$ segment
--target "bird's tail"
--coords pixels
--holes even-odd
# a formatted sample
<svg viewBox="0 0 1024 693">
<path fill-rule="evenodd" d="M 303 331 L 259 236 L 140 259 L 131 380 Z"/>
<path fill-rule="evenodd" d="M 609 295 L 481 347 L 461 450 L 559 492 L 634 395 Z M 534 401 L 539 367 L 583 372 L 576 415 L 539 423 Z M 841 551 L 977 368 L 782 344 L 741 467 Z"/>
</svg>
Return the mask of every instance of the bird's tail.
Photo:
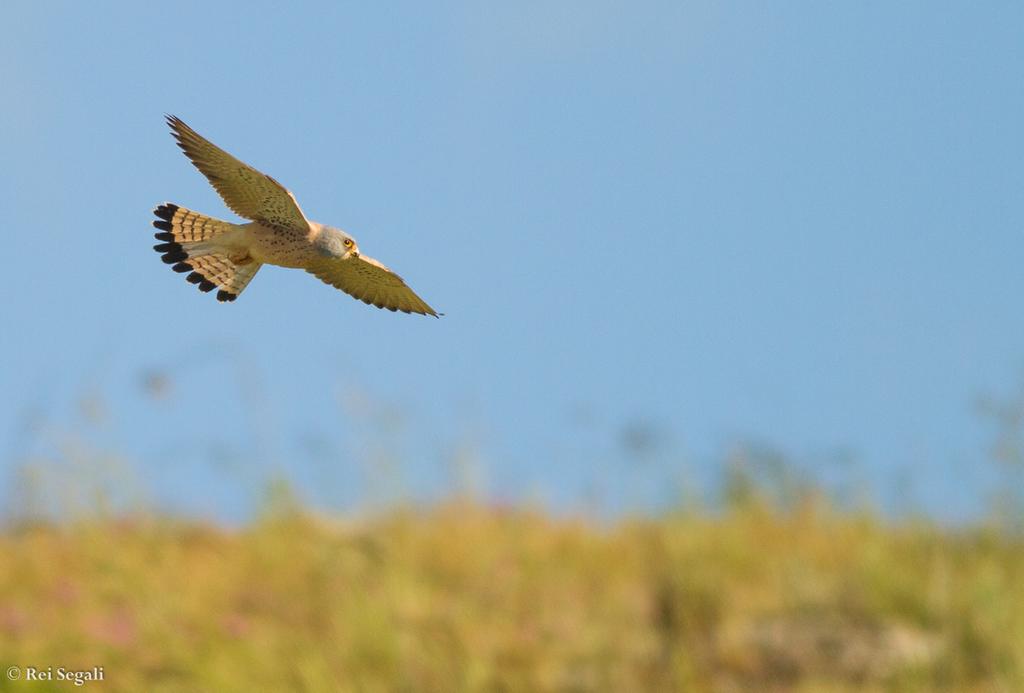
<svg viewBox="0 0 1024 693">
<path fill-rule="evenodd" d="M 205 293 L 219 287 L 217 301 L 234 301 L 262 265 L 247 256 L 243 257 L 232 256 L 216 243 L 217 237 L 233 229 L 235 225 L 166 202 L 155 209 L 154 214 L 159 218 L 152 223 L 160 231 L 154 235 L 159 242 L 153 249 L 162 254 L 162 261 L 171 265 L 173 270 L 180 273 L 189 272 L 186 279 Z"/>
</svg>

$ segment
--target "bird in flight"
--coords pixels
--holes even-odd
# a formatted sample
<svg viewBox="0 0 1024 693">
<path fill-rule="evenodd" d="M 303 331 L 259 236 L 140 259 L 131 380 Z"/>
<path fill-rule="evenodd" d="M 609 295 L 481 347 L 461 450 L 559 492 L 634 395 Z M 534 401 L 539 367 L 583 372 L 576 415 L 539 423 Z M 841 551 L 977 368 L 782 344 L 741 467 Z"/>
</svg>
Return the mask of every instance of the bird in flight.
<svg viewBox="0 0 1024 693">
<path fill-rule="evenodd" d="M 273 178 L 240 161 L 202 137 L 176 116 L 167 116 L 167 121 L 180 148 L 212 185 L 230 209 L 251 222 L 237 224 L 210 217 L 171 203 L 163 203 L 154 210 L 157 244 L 154 248 L 174 271 L 187 274 L 186 279 L 205 293 L 217 288 L 216 300 L 223 302 L 234 301 L 264 264 L 303 269 L 329 284 L 368 304 L 394 311 L 435 316 L 440 315 L 410 289 L 401 278 L 375 259 L 362 254 L 354 238 L 340 229 L 307 220 L 293 194 Z"/>
</svg>

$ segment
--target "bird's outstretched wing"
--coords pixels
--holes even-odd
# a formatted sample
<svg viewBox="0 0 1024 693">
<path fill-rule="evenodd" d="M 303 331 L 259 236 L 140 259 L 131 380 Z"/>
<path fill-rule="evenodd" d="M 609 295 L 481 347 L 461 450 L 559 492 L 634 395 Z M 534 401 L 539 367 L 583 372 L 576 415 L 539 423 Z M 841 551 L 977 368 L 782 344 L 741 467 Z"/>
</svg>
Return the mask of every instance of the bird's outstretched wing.
<svg viewBox="0 0 1024 693">
<path fill-rule="evenodd" d="M 305 269 L 327 283 L 366 303 L 390 310 L 427 315 L 438 317 L 439 314 L 410 289 L 401 278 L 375 259 L 362 255 L 346 259 L 326 258 L 316 261 Z"/>
<path fill-rule="evenodd" d="M 309 231 L 309 223 L 299 207 L 292 193 L 274 179 L 237 159 L 202 137 L 176 116 L 167 115 L 167 121 L 179 146 L 196 167 L 210 182 L 231 210 L 243 217 L 275 228 L 296 230 L 305 233 Z"/>
</svg>

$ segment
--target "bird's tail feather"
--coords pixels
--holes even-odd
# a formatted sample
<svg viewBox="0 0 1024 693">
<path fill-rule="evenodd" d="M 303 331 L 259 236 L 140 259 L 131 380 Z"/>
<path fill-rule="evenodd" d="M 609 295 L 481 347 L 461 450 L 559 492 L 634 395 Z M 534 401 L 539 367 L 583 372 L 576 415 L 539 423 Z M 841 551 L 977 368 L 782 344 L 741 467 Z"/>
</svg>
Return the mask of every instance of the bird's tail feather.
<svg viewBox="0 0 1024 693">
<path fill-rule="evenodd" d="M 232 257 L 215 242 L 217 236 L 231 230 L 235 225 L 168 203 L 157 206 L 153 213 L 159 218 L 152 223 L 160 231 L 154 235 L 159 242 L 153 249 L 162 254 L 162 260 L 179 273 L 190 272 L 185 279 L 206 293 L 218 287 L 217 299 L 222 302 L 235 300 L 262 265 L 248 257 Z"/>
<path fill-rule="evenodd" d="M 157 238 L 166 242 L 185 243 L 209 240 L 234 228 L 234 224 L 201 214 L 170 203 L 165 203 L 158 206 L 153 213 L 159 218 L 153 222 L 153 226 L 161 230 L 164 234 L 157 234 Z"/>
</svg>

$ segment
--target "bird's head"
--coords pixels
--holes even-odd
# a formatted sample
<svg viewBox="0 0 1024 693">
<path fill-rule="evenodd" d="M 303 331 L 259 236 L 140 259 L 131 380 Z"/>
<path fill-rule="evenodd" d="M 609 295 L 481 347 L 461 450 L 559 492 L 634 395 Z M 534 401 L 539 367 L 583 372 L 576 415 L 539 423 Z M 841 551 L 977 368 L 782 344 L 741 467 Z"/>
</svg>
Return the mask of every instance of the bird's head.
<svg viewBox="0 0 1024 693">
<path fill-rule="evenodd" d="M 319 229 L 313 241 L 314 246 L 321 255 L 331 258 L 345 260 L 359 257 L 360 253 L 357 241 L 349 234 L 339 229 L 322 225 Z"/>
<path fill-rule="evenodd" d="M 346 233 L 342 231 L 342 246 L 343 252 L 342 259 L 358 258 L 360 253 L 358 245 L 355 239 Z"/>
</svg>

